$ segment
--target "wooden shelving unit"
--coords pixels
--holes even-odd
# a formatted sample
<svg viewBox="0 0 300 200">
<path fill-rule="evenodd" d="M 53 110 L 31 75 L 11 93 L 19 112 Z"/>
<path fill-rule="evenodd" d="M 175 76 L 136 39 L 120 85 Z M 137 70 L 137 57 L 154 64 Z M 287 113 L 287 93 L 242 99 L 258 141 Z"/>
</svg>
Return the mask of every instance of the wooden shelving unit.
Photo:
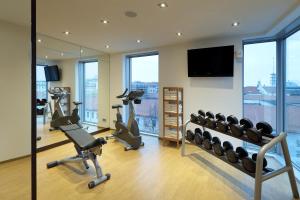
<svg viewBox="0 0 300 200">
<path fill-rule="evenodd" d="M 165 141 L 169 141 L 176 142 L 178 147 L 181 140 L 181 132 L 183 124 L 183 88 L 177 87 L 164 87 L 163 90 L 163 140 Z"/>
</svg>

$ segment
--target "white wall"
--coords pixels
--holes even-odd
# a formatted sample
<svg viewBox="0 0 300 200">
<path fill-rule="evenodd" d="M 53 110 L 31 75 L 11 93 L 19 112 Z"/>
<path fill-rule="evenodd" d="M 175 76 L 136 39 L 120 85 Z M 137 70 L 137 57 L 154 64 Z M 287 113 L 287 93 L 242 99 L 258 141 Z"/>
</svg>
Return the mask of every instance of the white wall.
<svg viewBox="0 0 300 200">
<path fill-rule="evenodd" d="M 109 108 L 108 110 L 109 102 L 109 55 L 102 55 L 97 57 L 99 65 L 98 66 L 99 77 L 98 78 L 99 87 L 98 94 L 99 94 L 98 101 L 98 115 L 99 119 L 98 126 L 101 127 L 109 127 Z M 51 82 L 49 87 L 71 87 L 71 102 L 79 100 L 78 91 L 76 90 L 78 82 L 77 79 L 78 74 L 77 73 L 77 68 L 79 59 L 68 59 L 62 60 L 57 62 L 57 64 L 61 70 L 61 80 L 56 82 Z M 72 103 L 71 110 L 75 107 Z"/>
<path fill-rule="evenodd" d="M 200 109 L 207 111 L 209 110 L 216 114 L 216 113 L 220 112 L 226 115 L 234 114 L 238 117 L 242 117 L 242 64 L 241 59 L 235 59 L 234 70 L 234 77 L 216 77 L 209 78 L 203 77 L 189 78 L 187 72 L 187 49 L 198 48 L 227 45 L 235 45 L 235 50 L 241 51 L 242 47 L 242 38 L 224 38 L 213 40 L 192 42 L 178 45 L 169 46 L 153 49 L 159 52 L 159 77 L 160 97 L 159 116 L 163 116 L 162 89 L 164 87 L 175 86 L 184 88 L 184 120 L 188 119 L 190 114 Z M 122 53 L 120 54 L 112 54 L 111 57 L 110 68 L 111 66 L 110 75 L 110 94 L 111 99 L 110 104 L 122 103 L 116 99 L 115 96 L 121 93 L 124 87 L 124 57 L 127 53 Z M 114 128 L 115 111 L 111 110 L 111 116 L 110 127 Z M 160 135 L 163 131 L 162 122 L 162 117 L 160 117 Z M 222 139 L 227 137 L 217 134 Z M 240 140 L 236 140 L 235 143 L 240 144 Z"/>
<path fill-rule="evenodd" d="M 0 21 L 0 42 L 1 46 L 0 51 L 0 84 L 1 98 L 0 109 L 1 113 L 0 118 L 0 161 L 12 159 L 30 154 L 31 146 L 30 116 L 31 106 L 31 95 L 30 84 L 31 86 L 30 59 L 31 52 L 30 45 L 30 29 Z"/>
</svg>

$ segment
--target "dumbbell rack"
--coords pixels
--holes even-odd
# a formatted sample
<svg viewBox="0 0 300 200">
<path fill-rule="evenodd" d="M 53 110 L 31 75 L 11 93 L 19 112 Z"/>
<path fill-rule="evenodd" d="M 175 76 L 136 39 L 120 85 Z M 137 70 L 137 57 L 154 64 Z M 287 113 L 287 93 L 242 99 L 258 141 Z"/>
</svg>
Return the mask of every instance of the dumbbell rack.
<svg viewBox="0 0 300 200">
<path fill-rule="evenodd" d="M 215 129 L 211 129 L 220 133 L 257 145 L 261 147 L 257 155 L 256 166 L 256 173 L 251 173 L 245 170 L 240 163 L 232 163 L 227 160 L 225 156 L 217 156 L 212 150 L 208 150 L 201 146 L 196 146 L 223 161 L 241 171 L 247 174 L 255 179 L 255 183 L 254 200 L 261 200 L 262 183 L 267 180 L 277 176 L 283 173 L 288 172 L 290 183 L 294 198 L 299 198 L 299 195 L 295 177 L 291 160 L 286 139 L 287 135 L 285 132 L 281 132 L 278 136 L 271 138 L 263 138 L 263 141 L 260 143 L 254 143 L 244 136 L 239 138 L 232 135 L 226 132 L 222 132 Z M 266 152 L 277 144 L 281 144 L 283 154 L 285 161 L 285 166 L 277 170 L 273 170 L 267 173 L 268 172 L 263 171 L 263 160 L 265 156 Z M 206 128 L 210 129 L 210 128 L 202 125 L 196 122 L 193 122 L 189 119 L 182 128 L 182 140 L 181 155 L 184 156 L 186 155 L 185 137 L 187 126 L 191 123 L 201 126 L 205 130 Z"/>
</svg>

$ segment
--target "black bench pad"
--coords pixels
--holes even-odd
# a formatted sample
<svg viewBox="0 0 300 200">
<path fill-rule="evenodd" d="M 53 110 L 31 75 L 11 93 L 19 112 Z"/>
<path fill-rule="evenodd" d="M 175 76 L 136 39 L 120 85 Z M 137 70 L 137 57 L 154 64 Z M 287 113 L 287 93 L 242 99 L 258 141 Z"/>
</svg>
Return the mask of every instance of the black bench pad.
<svg viewBox="0 0 300 200">
<path fill-rule="evenodd" d="M 70 124 L 72 125 L 61 126 L 59 127 L 71 141 L 75 143 L 80 149 L 81 150 L 86 150 L 90 149 L 94 147 L 101 146 L 107 143 L 106 142 L 104 139 L 105 138 L 98 138 L 96 139 L 86 131 L 76 124 Z"/>
</svg>

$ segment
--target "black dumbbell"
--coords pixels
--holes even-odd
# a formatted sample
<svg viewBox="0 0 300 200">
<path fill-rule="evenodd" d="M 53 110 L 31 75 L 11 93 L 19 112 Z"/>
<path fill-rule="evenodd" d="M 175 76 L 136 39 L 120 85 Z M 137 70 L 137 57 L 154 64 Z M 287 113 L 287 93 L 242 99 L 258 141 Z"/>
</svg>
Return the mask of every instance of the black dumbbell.
<svg viewBox="0 0 300 200">
<path fill-rule="evenodd" d="M 232 134 L 230 128 L 231 125 L 234 124 L 238 124 L 238 119 L 233 115 L 231 115 L 227 117 L 228 131 L 230 131 L 230 134 Z"/>
<path fill-rule="evenodd" d="M 212 112 L 208 111 L 207 113 L 206 111 L 206 117 L 205 122 L 206 120 L 206 126 L 211 129 L 215 129 L 216 127 L 216 123 L 214 114 Z"/>
<path fill-rule="evenodd" d="M 195 134 L 194 140 L 196 145 L 201 146 L 203 142 L 203 137 L 202 132 L 200 128 L 196 128 L 194 132 Z"/>
<path fill-rule="evenodd" d="M 211 134 L 207 131 L 204 131 L 203 134 L 203 145 L 205 149 L 210 150 L 212 149 L 212 144 L 211 142 L 212 138 Z"/>
<path fill-rule="evenodd" d="M 195 137 L 195 135 L 191 130 L 187 130 L 186 135 L 186 139 L 191 142 L 193 142 Z"/>
<path fill-rule="evenodd" d="M 255 173 L 256 169 L 256 166 L 257 154 L 253 154 L 252 157 L 253 158 L 247 157 L 242 159 L 242 164 L 245 170 L 251 173 Z M 267 166 L 267 161 L 264 157 L 263 162 L 263 169 L 264 171 L 268 171 L 270 170 L 266 168 Z"/>
<path fill-rule="evenodd" d="M 228 128 L 228 124 L 227 124 L 225 116 L 220 113 L 219 113 L 217 114 L 216 115 L 216 129 L 219 131 L 224 133 L 227 132 Z"/>
<path fill-rule="evenodd" d="M 228 149 L 230 150 L 226 151 L 226 157 L 229 162 L 233 163 L 237 163 L 238 161 L 243 159 L 244 158 L 248 157 L 248 153 L 245 149 L 241 147 L 237 147 L 235 152 L 233 149 Z"/>
<path fill-rule="evenodd" d="M 198 120 L 199 124 L 203 126 L 203 124 L 204 126 L 206 122 L 205 117 L 205 112 L 202 110 L 198 110 Z"/>
<path fill-rule="evenodd" d="M 219 156 L 223 156 L 225 154 L 223 153 L 229 150 L 233 150 L 233 148 L 232 144 L 228 141 L 223 142 L 223 146 L 222 148 L 221 143 L 222 142 L 218 143 L 219 142 L 216 138 L 215 141 L 213 137 L 213 143 L 214 141 L 213 147 L 215 154 Z"/>
<path fill-rule="evenodd" d="M 198 116 L 193 113 L 190 115 L 190 121 L 193 123 L 198 123 Z"/>
<path fill-rule="evenodd" d="M 249 140 L 255 143 L 258 143 L 262 141 L 262 136 L 264 136 L 272 138 L 275 136 L 271 135 L 271 134 L 273 130 L 271 125 L 266 122 L 260 122 L 256 124 L 256 129 L 254 128 L 250 128 L 246 130 L 246 134 Z"/>
<path fill-rule="evenodd" d="M 233 136 L 240 137 L 245 133 L 243 132 L 250 128 L 253 128 L 253 123 L 251 122 L 252 121 L 246 118 L 244 118 L 240 120 L 240 124 L 239 125 L 237 124 L 231 124 L 230 127 L 231 132 Z"/>
</svg>

